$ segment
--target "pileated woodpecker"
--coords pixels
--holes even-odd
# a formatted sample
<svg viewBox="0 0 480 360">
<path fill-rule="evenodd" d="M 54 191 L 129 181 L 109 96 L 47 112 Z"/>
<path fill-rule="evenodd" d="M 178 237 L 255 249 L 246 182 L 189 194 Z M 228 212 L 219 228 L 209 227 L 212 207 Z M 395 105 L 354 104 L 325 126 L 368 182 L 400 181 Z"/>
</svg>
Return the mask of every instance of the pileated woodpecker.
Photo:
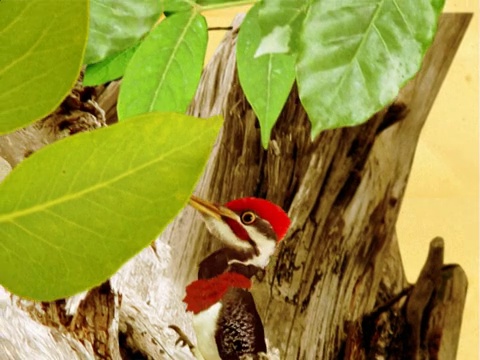
<svg viewBox="0 0 480 360">
<path fill-rule="evenodd" d="M 267 351 L 263 326 L 252 296 L 249 290 L 252 284 L 251 277 L 264 270 L 279 241 L 283 239 L 290 224 L 290 220 L 285 212 L 278 206 L 266 200 L 252 197 L 233 200 L 222 206 L 191 196 L 190 204 L 202 213 L 208 230 L 227 246 L 211 254 L 200 263 L 198 279 L 187 286 L 184 301 L 187 305 L 187 311 L 193 311 L 193 323 L 197 338 L 198 349 L 202 355 L 192 351 L 197 357 L 209 360 L 235 360 L 247 355 L 254 357 Z M 184 337 L 183 341 L 193 349 L 192 345 Z M 183 337 L 178 328 L 172 327 Z"/>
</svg>

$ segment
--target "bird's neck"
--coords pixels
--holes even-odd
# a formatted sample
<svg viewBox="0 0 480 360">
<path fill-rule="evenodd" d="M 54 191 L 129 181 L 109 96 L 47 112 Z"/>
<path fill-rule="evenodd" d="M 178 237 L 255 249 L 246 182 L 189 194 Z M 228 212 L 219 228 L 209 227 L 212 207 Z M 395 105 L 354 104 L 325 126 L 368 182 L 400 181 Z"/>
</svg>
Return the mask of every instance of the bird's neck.
<svg viewBox="0 0 480 360">
<path fill-rule="evenodd" d="M 263 268 L 247 263 L 256 256 L 254 253 L 244 252 L 229 248 L 222 248 L 209 255 L 200 263 L 198 275 L 199 280 L 194 281 L 186 287 L 186 295 L 183 301 L 187 304 L 187 310 L 191 311 L 195 314 L 207 309 L 221 300 L 229 288 L 235 288 L 250 289 L 252 284 L 250 279 L 255 275 L 258 279 L 265 274 Z"/>
<path fill-rule="evenodd" d="M 259 273 L 263 273 L 263 269 L 252 264 L 248 264 L 248 262 L 255 254 L 244 252 L 229 248 L 222 248 L 212 253 L 199 263 L 198 279 L 207 279 L 215 277 L 226 272 L 233 272 L 241 274 L 248 278 L 251 278 Z"/>
<path fill-rule="evenodd" d="M 201 279 L 191 282 L 186 288 L 186 295 L 183 300 L 187 305 L 187 311 L 191 311 L 195 314 L 207 309 L 222 299 L 228 289 L 232 288 L 250 289 L 252 284 L 251 280 L 247 277 L 241 274 L 234 272 L 226 272 L 208 279 Z"/>
</svg>

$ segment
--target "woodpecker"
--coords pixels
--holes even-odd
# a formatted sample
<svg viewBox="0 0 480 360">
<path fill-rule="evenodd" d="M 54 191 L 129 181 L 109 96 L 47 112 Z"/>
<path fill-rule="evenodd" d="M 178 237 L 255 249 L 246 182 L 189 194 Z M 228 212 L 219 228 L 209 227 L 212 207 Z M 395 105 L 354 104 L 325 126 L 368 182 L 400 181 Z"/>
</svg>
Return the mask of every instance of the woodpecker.
<svg viewBox="0 0 480 360">
<path fill-rule="evenodd" d="M 209 232 L 224 243 L 225 247 L 216 251 L 203 260 L 199 266 L 198 279 L 187 286 L 184 301 L 187 305 L 187 311 L 193 311 L 193 325 L 197 338 L 198 349 L 205 360 L 237 360 L 246 355 L 256 358 L 267 351 L 262 321 L 257 311 L 253 297 L 249 290 L 252 285 L 251 277 L 264 270 L 278 243 L 284 238 L 290 224 L 290 220 L 285 212 L 278 206 L 266 200 L 250 197 L 233 200 L 223 205 L 220 205 L 192 196 L 189 204 L 202 213 Z M 192 348 L 191 344 L 183 339 Z"/>
</svg>

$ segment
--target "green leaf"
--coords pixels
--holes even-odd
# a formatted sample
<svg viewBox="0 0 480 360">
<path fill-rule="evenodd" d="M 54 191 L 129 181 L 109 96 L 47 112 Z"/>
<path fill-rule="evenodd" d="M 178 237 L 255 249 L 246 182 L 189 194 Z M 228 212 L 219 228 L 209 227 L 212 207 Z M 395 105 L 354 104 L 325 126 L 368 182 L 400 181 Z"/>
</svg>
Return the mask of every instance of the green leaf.
<svg viewBox="0 0 480 360">
<path fill-rule="evenodd" d="M 255 52 L 261 40 L 261 32 L 258 20 L 258 4 L 248 12 L 243 22 L 238 36 L 237 47 L 237 62 L 239 79 L 242 87 L 248 100 L 255 112 L 259 120 L 261 131 L 261 137 L 264 148 L 267 148 L 270 137 L 271 131 L 282 109 L 291 90 L 295 77 L 295 57 L 287 54 L 269 54 L 255 58 Z"/>
<path fill-rule="evenodd" d="M 161 2 L 165 12 L 168 13 L 176 12 L 187 11 L 191 10 L 194 3 L 194 1 L 192 0 L 160 0 L 160 3 Z"/>
<path fill-rule="evenodd" d="M 47 115 L 57 108 L 73 86 L 80 72 L 87 36 L 88 14 L 88 1 L 29 0 L 31 1 L 1 0 L 0 6 L 0 133 L 8 132 L 25 126 Z"/>
<path fill-rule="evenodd" d="M 202 6 L 217 5 L 224 5 L 224 7 L 233 6 L 240 6 L 240 5 L 235 3 L 250 4 L 255 1 L 237 0 L 196 0 L 196 3 Z"/>
<path fill-rule="evenodd" d="M 301 44 L 297 66 L 297 78 L 300 98 L 312 123 L 312 135 L 315 136 L 324 129 L 360 124 L 393 100 L 403 85 L 416 74 L 420 67 L 424 55 L 434 38 L 443 1 L 417 0 L 373 0 L 365 1 L 351 0 L 345 1 L 326 0 L 314 2 L 305 21 L 300 40 Z"/>
<path fill-rule="evenodd" d="M 272 53 L 296 53 L 298 47 L 297 43 L 303 21 L 309 8 L 310 1 L 298 0 L 270 0 L 261 2 L 259 8 L 259 21 L 262 32 L 262 38 L 255 55 L 259 56 Z"/>
<path fill-rule="evenodd" d="M 83 86 L 94 86 L 108 82 L 122 77 L 128 64 L 140 43 L 139 43 L 115 55 L 109 57 L 98 63 L 88 65 L 86 68 L 83 81 Z"/>
<path fill-rule="evenodd" d="M 69 296 L 100 284 L 117 271 L 119 267 L 150 243 L 186 203 L 203 169 L 221 124 L 220 117 L 205 120 L 178 114 L 149 113 L 107 128 L 73 136 L 43 148 L 17 166 L 0 185 L 0 283 L 15 294 L 37 300 L 48 301 Z"/>
<path fill-rule="evenodd" d="M 196 12 L 182 12 L 170 16 L 160 23 L 145 39 L 135 53 L 126 69 L 120 91 L 117 109 L 120 119 L 143 113 L 155 111 L 164 111 L 185 112 L 194 95 L 199 82 L 202 70 L 208 36 L 205 18 Z"/>
<path fill-rule="evenodd" d="M 150 30 L 160 18 L 160 16 L 163 10 L 161 2 L 157 0 L 124 0 L 120 1 L 116 0 L 91 0 L 90 7 L 90 23 L 88 43 L 86 51 L 84 63 L 87 64 L 97 63 L 108 57 L 112 56 L 132 46 Z"/>
</svg>

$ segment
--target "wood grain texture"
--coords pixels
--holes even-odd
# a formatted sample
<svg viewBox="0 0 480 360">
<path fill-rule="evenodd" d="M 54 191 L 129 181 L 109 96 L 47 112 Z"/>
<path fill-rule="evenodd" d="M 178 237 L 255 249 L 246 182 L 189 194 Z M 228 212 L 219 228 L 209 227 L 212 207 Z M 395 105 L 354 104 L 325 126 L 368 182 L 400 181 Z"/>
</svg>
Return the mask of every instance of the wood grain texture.
<svg viewBox="0 0 480 360">
<path fill-rule="evenodd" d="M 120 296 L 112 291 L 109 280 L 99 286 L 89 291 L 84 299 L 81 301 L 68 329 L 75 334 L 77 339 L 85 343 L 91 344 L 96 357 L 102 359 L 106 359 L 111 360 L 120 359 L 120 350 L 118 338 L 119 334 L 119 320 Z"/>
<path fill-rule="evenodd" d="M 255 283 L 254 295 L 270 345 L 280 349 L 282 359 L 362 359 L 383 358 L 400 359 L 408 357 L 409 326 L 406 316 L 409 298 L 417 286 L 407 287 L 394 228 L 421 129 L 470 19 L 468 14 L 443 15 L 435 42 L 426 56 L 422 70 L 400 93 L 396 102 L 360 126 L 322 132 L 313 142 L 310 136 L 310 125 L 294 88 L 273 131 L 268 151 L 261 148 L 258 122 L 239 86 L 235 71 L 235 52 L 236 30 L 228 34 L 204 73 L 199 91 L 189 111 L 194 115 L 208 116 L 220 113 L 225 116 L 225 125 L 195 193 L 210 200 L 224 202 L 236 197 L 253 195 L 270 199 L 288 210 L 293 224 L 262 281 Z M 206 231 L 198 214 L 188 207 L 168 228 L 154 246 L 146 249 L 114 277 L 114 291 L 101 286 L 90 291 L 72 316 L 66 312 L 64 300 L 51 303 L 18 302 L 17 308 L 26 309 L 37 324 L 46 324 L 55 338 L 47 344 L 52 355 L 56 344 L 67 343 L 79 358 L 118 358 L 121 350 L 124 358 L 143 356 L 147 358 L 186 358 L 181 353 L 170 355 L 165 346 L 175 336 L 166 324 L 174 322 L 183 327 L 188 318 L 179 313 L 181 294 L 176 300 L 176 292 L 196 276 L 199 262 L 220 245 Z M 460 266 L 442 265 L 438 283 L 413 318 L 423 320 L 415 335 L 421 358 L 455 359 L 467 283 L 465 275 Z M 0 350 L 11 351 L 36 338 L 31 319 L 22 319 L 24 332 L 20 338 L 0 344 Z M 114 117 L 114 84 L 104 95 L 109 124 Z"/>
<path fill-rule="evenodd" d="M 225 124 L 206 171 L 197 188 L 197 195 L 220 203 L 240 196 L 253 195 L 269 199 L 287 209 L 292 221 L 291 229 L 268 270 L 266 281 L 256 284 L 254 292 L 260 312 L 266 326 L 267 339 L 280 349 L 284 359 L 335 359 L 345 350 L 346 324 L 360 318 L 389 296 L 394 296 L 405 283 L 398 250 L 394 236 L 395 225 L 420 132 L 469 21 L 470 15 L 443 15 L 435 42 L 427 54 L 422 70 L 401 92 L 394 104 L 374 116 L 366 123 L 360 126 L 322 132 L 314 141 L 310 140 L 310 125 L 294 89 L 274 129 L 268 150 L 261 149 L 258 122 L 242 92 L 232 66 L 236 33 L 229 35 L 205 72 L 191 114 L 205 116 L 221 113 L 225 116 Z M 178 259 L 176 266 L 170 270 L 177 282 L 184 283 L 194 278 L 197 264 L 218 245 L 205 230 L 198 216 L 188 208 L 161 238 L 175 249 L 174 259 Z"/>
</svg>

